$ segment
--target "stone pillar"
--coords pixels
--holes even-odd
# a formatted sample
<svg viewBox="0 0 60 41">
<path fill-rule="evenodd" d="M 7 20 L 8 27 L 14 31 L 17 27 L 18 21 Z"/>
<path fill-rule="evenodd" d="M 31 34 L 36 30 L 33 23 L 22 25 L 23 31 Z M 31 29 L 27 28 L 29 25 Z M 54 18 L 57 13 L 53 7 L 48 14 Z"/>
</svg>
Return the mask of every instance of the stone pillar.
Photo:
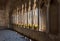
<svg viewBox="0 0 60 41">
<path fill-rule="evenodd" d="M 51 0 L 51 2 L 49 12 L 49 30 L 51 34 L 58 34 L 58 4 L 57 0 Z"/>
<path fill-rule="evenodd" d="M 58 11 L 59 15 L 58 13 L 59 19 L 59 34 L 60 32 L 60 0 L 58 0 L 59 5 L 58 3 L 59 7 L 58 5 Z"/>
<path fill-rule="evenodd" d="M 6 17 L 6 21 L 8 29 L 9 27 L 9 18 L 10 6 L 10 1 L 8 1 L 6 7 L 5 11 Z"/>
</svg>

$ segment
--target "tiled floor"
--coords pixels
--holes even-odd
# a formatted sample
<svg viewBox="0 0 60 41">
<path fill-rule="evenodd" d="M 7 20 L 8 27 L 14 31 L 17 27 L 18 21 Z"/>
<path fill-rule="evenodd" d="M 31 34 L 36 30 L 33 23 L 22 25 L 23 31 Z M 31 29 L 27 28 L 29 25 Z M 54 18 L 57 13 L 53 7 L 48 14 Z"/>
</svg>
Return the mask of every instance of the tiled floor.
<svg viewBox="0 0 60 41">
<path fill-rule="evenodd" d="M 21 35 L 13 31 L 7 30 L 1 30 L 0 33 L 0 41 L 30 41 L 26 39 L 25 40 L 24 36 Z"/>
</svg>

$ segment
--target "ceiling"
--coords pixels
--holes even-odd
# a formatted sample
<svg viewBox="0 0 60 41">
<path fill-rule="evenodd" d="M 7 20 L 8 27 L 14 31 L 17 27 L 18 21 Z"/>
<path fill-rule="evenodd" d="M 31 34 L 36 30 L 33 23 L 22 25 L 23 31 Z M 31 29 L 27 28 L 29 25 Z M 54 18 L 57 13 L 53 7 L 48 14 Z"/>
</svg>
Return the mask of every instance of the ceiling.
<svg viewBox="0 0 60 41">
<path fill-rule="evenodd" d="M 0 10 L 5 8 L 6 6 L 6 4 L 8 0 L 0 0 Z"/>
<path fill-rule="evenodd" d="M 10 4 L 12 7 L 17 5 L 21 5 L 21 3 L 25 4 L 23 3 L 30 1 L 28 0 L 0 0 L 0 9 L 4 9 L 5 8 L 7 3 L 10 2 Z M 60 2 L 60 0 L 57 1 Z M 32 1 L 34 0 L 30 0 Z"/>
<path fill-rule="evenodd" d="M 0 0 L 0 10 L 5 9 L 7 4 L 9 3 L 9 5 L 11 8 L 15 8 L 16 6 L 20 6 L 20 8 L 23 3 L 24 5 L 26 1 L 28 4 L 29 0 Z M 32 1 L 34 0 L 30 0 Z M 58 1 L 60 2 L 59 0 Z"/>
</svg>

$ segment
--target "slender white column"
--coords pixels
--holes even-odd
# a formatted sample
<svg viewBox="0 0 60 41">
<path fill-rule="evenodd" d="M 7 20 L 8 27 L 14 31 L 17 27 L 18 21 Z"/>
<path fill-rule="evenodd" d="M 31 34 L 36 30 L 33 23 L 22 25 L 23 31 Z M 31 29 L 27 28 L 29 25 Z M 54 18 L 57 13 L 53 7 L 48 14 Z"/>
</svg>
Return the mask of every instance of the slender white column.
<svg viewBox="0 0 60 41">
<path fill-rule="evenodd" d="M 18 6 L 17 8 L 17 25 L 18 23 Z"/>
<path fill-rule="evenodd" d="M 23 24 L 23 18 L 24 20 L 23 15 L 23 11 L 24 5 L 22 3 L 22 26 Z"/>
<path fill-rule="evenodd" d="M 31 9 L 31 1 L 29 0 L 29 4 L 28 11 L 28 26 L 32 25 L 31 24 L 31 20 L 30 17 L 31 17 L 30 13 Z"/>
</svg>

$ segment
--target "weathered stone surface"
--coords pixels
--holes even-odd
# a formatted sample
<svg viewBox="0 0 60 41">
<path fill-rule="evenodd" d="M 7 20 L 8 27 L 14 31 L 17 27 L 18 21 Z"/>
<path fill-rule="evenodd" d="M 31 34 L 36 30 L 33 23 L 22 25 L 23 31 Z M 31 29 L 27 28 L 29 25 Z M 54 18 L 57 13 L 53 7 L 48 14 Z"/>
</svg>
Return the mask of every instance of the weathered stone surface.
<svg viewBox="0 0 60 41">
<path fill-rule="evenodd" d="M 9 17 L 6 17 L 5 10 L 0 10 L 0 26 L 7 26 L 7 21 L 8 23 L 7 18 Z"/>
</svg>

